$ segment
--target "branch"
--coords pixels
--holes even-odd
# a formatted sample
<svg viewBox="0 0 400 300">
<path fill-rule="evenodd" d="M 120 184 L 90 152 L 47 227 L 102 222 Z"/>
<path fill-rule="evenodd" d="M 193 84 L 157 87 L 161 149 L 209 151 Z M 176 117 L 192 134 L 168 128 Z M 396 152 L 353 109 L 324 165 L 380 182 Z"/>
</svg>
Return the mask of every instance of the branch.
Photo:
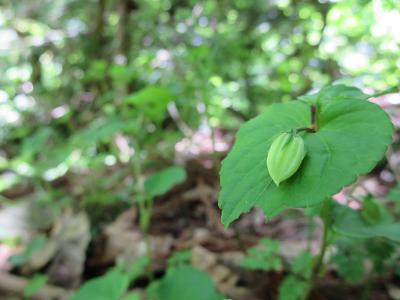
<svg viewBox="0 0 400 300">
<path fill-rule="evenodd" d="M 24 291 L 29 282 L 27 279 L 4 272 L 0 272 L 0 290 L 8 293 L 22 295 L 24 294 Z M 32 299 L 43 300 L 63 300 L 67 299 L 70 295 L 69 291 L 62 288 L 50 285 L 45 285 L 35 293 L 32 297 Z"/>
</svg>

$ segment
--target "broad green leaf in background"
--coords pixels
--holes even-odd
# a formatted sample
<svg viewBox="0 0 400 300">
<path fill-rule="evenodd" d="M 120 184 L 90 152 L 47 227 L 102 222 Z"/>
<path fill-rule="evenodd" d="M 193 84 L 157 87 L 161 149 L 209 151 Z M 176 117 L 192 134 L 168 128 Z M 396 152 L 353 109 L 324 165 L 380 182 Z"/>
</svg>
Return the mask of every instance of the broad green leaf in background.
<svg viewBox="0 0 400 300">
<path fill-rule="evenodd" d="M 278 187 L 274 185 L 266 167 L 266 157 L 273 139 L 276 135 L 296 128 L 309 127 L 311 122 L 310 101 L 297 101 L 271 105 L 260 115 L 244 124 L 237 133 L 235 145 L 223 163 L 220 175 L 221 179 L 221 189 L 219 205 L 222 210 L 222 221 L 226 226 L 253 207 L 261 207 L 268 218 L 277 214 L 285 208 L 306 207 L 319 203 L 355 181 L 359 175 L 369 172 L 383 156 L 392 139 L 393 127 L 386 113 L 377 105 L 361 99 L 360 93 L 351 88 L 342 85 L 338 85 L 321 90 L 315 97 L 318 101 L 318 131 L 314 133 L 301 133 L 306 145 L 307 155 L 297 173 Z"/>
<path fill-rule="evenodd" d="M 395 219 L 392 213 L 386 204 L 384 200 L 368 195 L 363 200 L 363 207 L 360 212 L 362 216 L 367 223 L 374 224 L 387 224 L 394 223 Z M 337 202 L 333 202 L 333 210 L 336 207 L 342 207 Z M 375 212 L 370 212 L 375 209 Z"/>
<path fill-rule="evenodd" d="M 186 180 L 186 172 L 184 168 L 177 166 L 173 166 L 164 169 L 150 176 L 145 180 L 144 187 L 146 192 L 152 197 L 158 196 L 164 194 L 176 185 Z"/>
<path fill-rule="evenodd" d="M 344 252 L 339 250 L 332 258 L 332 262 L 336 264 L 336 268 L 339 275 L 344 279 L 349 282 L 358 282 L 362 280 L 364 276 L 364 258 L 362 254 L 352 251 Z"/>
<path fill-rule="evenodd" d="M 247 252 L 247 255 L 244 259 L 241 264 L 243 267 L 254 270 L 280 270 L 282 267 L 282 261 L 279 255 L 280 251 L 280 243 L 281 242 L 265 238 L 260 241 L 260 245 L 249 249 Z"/>
<path fill-rule="evenodd" d="M 90 299 L 103 300 L 118 300 L 125 292 L 128 287 L 129 283 L 129 276 L 120 270 L 116 268 L 110 271 L 103 276 L 88 281 L 68 300 L 86 300 Z"/>
<path fill-rule="evenodd" d="M 160 281 L 153 284 L 150 294 L 158 300 L 221 300 L 224 298 L 215 290 L 213 283 L 207 274 L 191 266 L 185 265 L 172 269 L 168 270 L 167 274 Z"/>
<path fill-rule="evenodd" d="M 344 206 L 338 205 L 335 209 L 333 228 L 337 232 L 346 236 L 357 238 L 365 238 L 382 237 L 396 242 L 400 242 L 400 223 L 389 223 L 390 220 L 384 217 L 380 224 L 370 224 L 366 222 L 359 211 L 356 211 Z"/>
<path fill-rule="evenodd" d="M 35 293 L 41 289 L 47 282 L 48 280 L 48 276 L 40 274 L 33 276 L 32 278 L 28 283 L 24 290 L 24 296 L 28 298 L 32 297 Z"/>
<path fill-rule="evenodd" d="M 364 199 L 363 203 L 363 207 L 361 211 L 361 215 L 366 222 L 372 225 L 374 224 L 378 224 L 381 220 L 381 211 L 380 206 L 372 197 L 368 197 Z"/>
</svg>

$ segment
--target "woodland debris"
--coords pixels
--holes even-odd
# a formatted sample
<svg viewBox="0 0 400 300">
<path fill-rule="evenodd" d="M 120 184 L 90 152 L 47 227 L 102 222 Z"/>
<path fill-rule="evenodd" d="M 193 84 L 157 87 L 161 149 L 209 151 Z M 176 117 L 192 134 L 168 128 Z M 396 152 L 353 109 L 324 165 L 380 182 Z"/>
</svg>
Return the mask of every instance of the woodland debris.
<svg viewBox="0 0 400 300">
<path fill-rule="evenodd" d="M 90 240 L 90 224 L 87 214 L 83 212 L 74 215 L 71 210 L 67 210 L 58 220 L 53 229 L 51 238 L 57 242 L 58 248 L 53 261 L 50 266 L 48 273 L 53 282 L 66 287 L 77 287 L 80 283 L 84 268 L 86 257 L 86 253 Z"/>
<path fill-rule="evenodd" d="M 96 259 L 98 263 L 105 265 L 114 262 L 119 258 L 122 258 L 127 265 L 131 265 L 139 258 L 147 254 L 147 245 L 143 233 L 136 224 L 137 213 L 135 207 L 126 211 L 117 218 L 115 222 L 111 224 L 104 229 L 102 240 L 98 242 L 103 243 L 101 251 Z M 170 255 L 173 244 L 173 239 L 170 234 L 156 236 L 152 235 L 149 236 L 149 242 L 151 246 L 151 252 L 157 269 L 157 261 L 163 260 Z"/>
<path fill-rule="evenodd" d="M 234 299 L 240 299 L 237 297 L 245 295 L 249 295 L 248 290 L 238 287 L 239 276 L 229 268 L 222 263 L 220 259 L 220 255 L 207 250 L 206 248 L 199 246 L 195 246 L 192 251 L 192 257 L 191 261 L 192 265 L 208 273 L 213 280 L 218 289 L 223 293 L 230 296 Z"/>
<path fill-rule="evenodd" d="M 3 240 L 13 238 L 17 238 L 26 243 L 33 236 L 37 234 L 39 229 L 43 229 L 48 228 L 54 218 L 54 216 L 50 209 L 41 205 L 35 201 L 34 195 L 25 201 L 20 201 L 14 204 L 5 206 L 0 209 L 0 240 Z"/>
<path fill-rule="evenodd" d="M 23 295 L 25 289 L 29 282 L 27 279 L 17 276 L 2 272 L 0 272 L 0 290 L 6 293 L 16 294 L 19 295 Z M 70 293 L 69 291 L 62 288 L 49 285 L 45 285 L 35 293 L 32 297 L 32 299 L 39 300 L 65 300 L 69 297 Z M 4 294 L 1 291 L 0 294 Z"/>
</svg>

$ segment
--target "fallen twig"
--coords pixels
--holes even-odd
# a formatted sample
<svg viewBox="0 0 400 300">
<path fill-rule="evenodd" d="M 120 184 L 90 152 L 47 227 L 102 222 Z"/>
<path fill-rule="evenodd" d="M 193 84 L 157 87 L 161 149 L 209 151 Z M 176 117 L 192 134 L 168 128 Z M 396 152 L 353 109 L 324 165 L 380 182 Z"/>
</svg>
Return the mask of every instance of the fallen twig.
<svg viewBox="0 0 400 300">
<path fill-rule="evenodd" d="M 0 272 L 0 291 L 1 291 L 13 294 L 23 294 L 25 289 L 29 282 L 29 280 L 19 276 L 13 275 L 8 273 Z M 70 296 L 70 292 L 62 288 L 50 285 L 45 285 L 32 296 L 31 299 L 44 300 L 63 300 Z"/>
</svg>

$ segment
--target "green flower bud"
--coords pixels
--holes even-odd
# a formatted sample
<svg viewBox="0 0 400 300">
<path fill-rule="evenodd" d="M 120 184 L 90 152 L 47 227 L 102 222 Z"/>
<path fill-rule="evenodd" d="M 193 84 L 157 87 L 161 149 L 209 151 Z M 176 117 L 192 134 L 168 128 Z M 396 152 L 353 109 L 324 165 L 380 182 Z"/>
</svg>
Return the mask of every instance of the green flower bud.
<svg viewBox="0 0 400 300">
<path fill-rule="evenodd" d="M 283 181 L 291 177 L 299 168 L 306 154 L 305 145 L 303 139 L 299 136 L 292 133 L 282 133 L 274 139 L 269 150 L 267 158 L 267 167 L 270 175 L 273 180 L 277 186 Z"/>
</svg>

